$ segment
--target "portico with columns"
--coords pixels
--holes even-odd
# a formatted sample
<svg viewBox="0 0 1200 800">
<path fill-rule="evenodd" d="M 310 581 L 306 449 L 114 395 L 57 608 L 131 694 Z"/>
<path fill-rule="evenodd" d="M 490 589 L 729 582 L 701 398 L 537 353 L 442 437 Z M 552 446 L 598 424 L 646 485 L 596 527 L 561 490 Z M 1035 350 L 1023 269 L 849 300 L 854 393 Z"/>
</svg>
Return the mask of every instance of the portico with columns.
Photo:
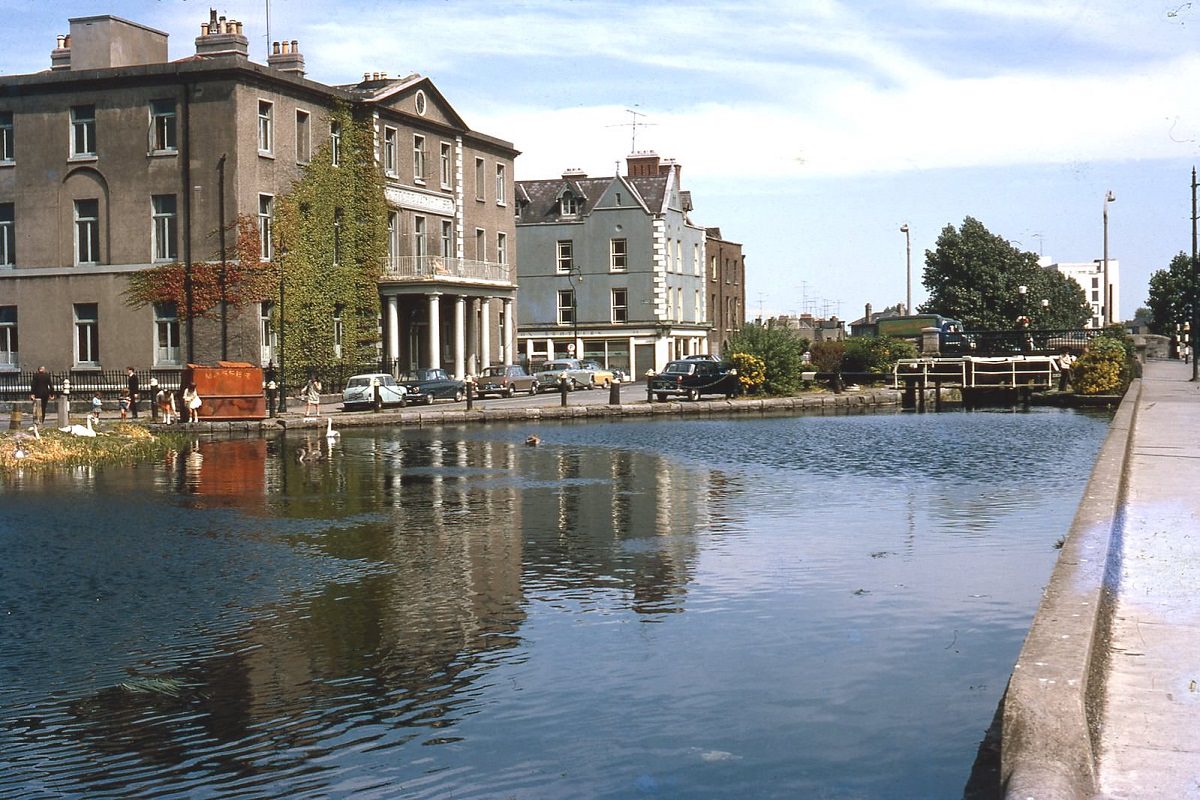
<svg viewBox="0 0 1200 800">
<path fill-rule="evenodd" d="M 380 285 L 383 313 L 384 363 L 397 375 L 419 368 L 442 368 L 458 379 L 477 374 L 488 365 L 512 363 L 517 355 L 515 348 L 515 287 L 454 284 L 396 285 L 385 280 Z"/>
</svg>

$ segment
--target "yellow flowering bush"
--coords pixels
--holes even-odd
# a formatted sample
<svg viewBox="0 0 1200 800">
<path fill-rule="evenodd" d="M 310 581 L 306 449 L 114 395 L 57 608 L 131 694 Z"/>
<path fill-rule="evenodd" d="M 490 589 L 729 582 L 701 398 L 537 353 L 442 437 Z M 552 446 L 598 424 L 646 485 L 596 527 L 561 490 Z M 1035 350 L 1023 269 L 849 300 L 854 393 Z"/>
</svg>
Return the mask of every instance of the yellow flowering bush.
<svg viewBox="0 0 1200 800">
<path fill-rule="evenodd" d="M 1084 395 L 1121 394 L 1127 387 L 1132 375 L 1129 363 L 1128 349 L 1123 341 L 1115 337 L 1105 335 L 1099 336 L 1090 343 L 1087 351 L 1071 367 L 1071 382 L 1077 392 Z"/>
<path fill-rule="evenodd" d="M 765 362 L 760 358 L 750 353 L 734 353 L 730 360 L 737 370 L 739 379 L 743 392 L 754 392 L 765 383 L 766 377 Z"/>
</svg>

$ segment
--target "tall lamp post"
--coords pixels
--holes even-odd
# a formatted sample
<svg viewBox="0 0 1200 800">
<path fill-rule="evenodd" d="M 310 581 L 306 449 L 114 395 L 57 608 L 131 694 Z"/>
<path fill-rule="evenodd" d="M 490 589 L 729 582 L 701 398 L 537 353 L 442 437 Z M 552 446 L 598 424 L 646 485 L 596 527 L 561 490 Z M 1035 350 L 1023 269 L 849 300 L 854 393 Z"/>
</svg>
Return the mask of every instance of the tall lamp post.
<svg viewBox="0 0 1200 800">
<path fill-rule="evenodd" d="M 578 358 L 582 358 L 582 349 L 579 337 L 579 316 L 578 293 L 576 283 L 582 283 L 584 279 L 581 269 L 578 265 L 573 264 L 567 274 L 569 280 L 572 288 L 572 312 L 573 334 L 572 349 L 575 350 L 573 357 Z"/>
<path fill-rule="evenodd" d="M 1106 194 L 1103 206 L 1103 309 L 1102 321 L 1105 327 L 1113 322 L 1111 304 L 1112 295 L 1109 281 L 1108 232 L 1108 205 L 1116 200 L 1115 193 L 1110 190 Z"/>
<path fill-rule="evenodd" d="M 904 233 L 906 241 L 906 302 L 905 315 L 912 315 L 912 304 L 911 300 L 912 292 L 911 267 L 911 248 L 910 229 L 908 224 L 904 223 L 900 228 L 900 232 Z"/>
</svg>

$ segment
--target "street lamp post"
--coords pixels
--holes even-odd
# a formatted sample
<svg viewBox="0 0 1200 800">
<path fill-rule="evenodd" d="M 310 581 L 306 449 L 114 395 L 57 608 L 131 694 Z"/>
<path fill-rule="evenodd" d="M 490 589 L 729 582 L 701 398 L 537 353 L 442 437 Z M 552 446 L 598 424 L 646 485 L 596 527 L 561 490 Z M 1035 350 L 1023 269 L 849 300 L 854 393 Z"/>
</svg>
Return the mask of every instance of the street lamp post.
<svg viewBox="0 0 1200 800">
<path fill-rule="evenodd" d="M 572 347 L 575 351 L 573 355 L 576 358 L 582 358 L 582 350 L 581 343 L 579 339 L 579 316 L 578 293 L 576 283 L 576 278 L 578 278 L 578 283 L 582 283 L 584 279 L 581 269 L 578 265 L 573 264 L 567 274 L 569 280 L 572 288 L 572 313 L 573 335 Z"/>
<path fill-rule="evenodd" d="M 911 264 L 911 248 L 910 229 L 908 223 L 903 223 L 899 230 L 905 234 L 906 244 L 906 306 L 905 311 L 906 315 L 912 315 L 912 304 L 911 299 L 912 295 Z"/>
<path fill-rule="evenodd" d="M 1112 295 L 1109 281 L 1108 232 L 1108 205 L 1116 200 L 1114 191 L 1107 191 L 1103 207 L 1103 309 L 1102 320 L 1105 327 L 1113 322 L 1111 304 Z"/>
</svg>

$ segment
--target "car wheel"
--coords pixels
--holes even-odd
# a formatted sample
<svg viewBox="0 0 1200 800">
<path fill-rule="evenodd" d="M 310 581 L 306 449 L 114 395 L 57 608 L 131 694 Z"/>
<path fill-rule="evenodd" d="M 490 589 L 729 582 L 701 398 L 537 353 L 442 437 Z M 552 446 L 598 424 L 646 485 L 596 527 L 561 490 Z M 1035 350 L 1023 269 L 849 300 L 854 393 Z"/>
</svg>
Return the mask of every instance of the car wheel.
<svg viewBox="0 0 1200 800">
<path fill-rule="evenodd" d="M 536 380 L 531 382 L 529 390 L 529 395 L 538 395 L 540 386 Z"/>
<path fill-rule="evenodd" d="M 612 383 L 611 379 L 606 378 L 603 383 L 604 388 L 610 388 Z"/>
<path fill-rule="evenodd" d="M 504 390 L 503 395 L 506 398 L 512 398 L 515 392 L 511 385 Z"/>
<path fill-rule="evenodd" d="M 667 399 L 667 395 L 664 393 L 659 393 L 655 396 L 659 402 L 665 402 Z"/>
<path fill-rule="evenodd" d="M 700 399 L 700 392 L 696 389 L 689 389 L 686 396 L 689 401 L 696 401 Z"/>
<path fill-rule="evenodd" d="M 434 401 L 433 393 L 428 393 L 423 396 L 422 401 L 424 405 L 432 405 Z"/>
<path fill-rule="evenodd" d="M 463 401 L 465 398 L 465 394 L 464 390 L 460 388 L 461 389 L 457 389 L 454 395 L 454 401 L 459 402 Z"/>
</svg>

